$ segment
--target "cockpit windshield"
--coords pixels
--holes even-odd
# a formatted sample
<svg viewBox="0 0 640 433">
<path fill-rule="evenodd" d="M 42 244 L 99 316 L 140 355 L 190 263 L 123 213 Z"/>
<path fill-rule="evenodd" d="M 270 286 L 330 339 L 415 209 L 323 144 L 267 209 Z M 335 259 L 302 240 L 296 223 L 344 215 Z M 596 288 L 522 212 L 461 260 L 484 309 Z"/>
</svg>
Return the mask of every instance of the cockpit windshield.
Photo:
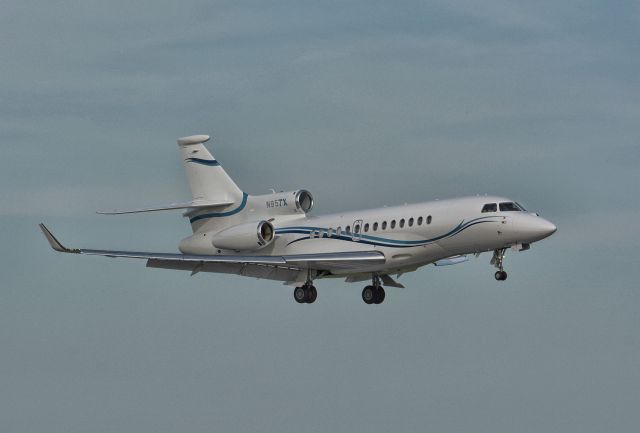
<svg viewBox="0 0 640 433">
<path fill-rule="evenodd" d="M 496 212 L 497 210 L 497 204 L 495 203 L 489 203 L 484 205 L 481 212 L 484 213 L 492 212 Z"/>
<path fill-rule="evenodd" d="M 499 208 L 501 212 L 510 211 L 525 211 L 525 210 L 522 206 L 517 203 L 513 202 L 503 202 L 499 204 Z"/>
</svg>

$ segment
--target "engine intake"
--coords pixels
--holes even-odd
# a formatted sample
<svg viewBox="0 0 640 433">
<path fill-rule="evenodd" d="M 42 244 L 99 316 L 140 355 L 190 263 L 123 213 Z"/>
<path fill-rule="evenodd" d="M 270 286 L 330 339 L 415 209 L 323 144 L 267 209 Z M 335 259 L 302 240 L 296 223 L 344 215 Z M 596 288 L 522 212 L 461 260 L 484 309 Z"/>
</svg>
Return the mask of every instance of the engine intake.
<svg viewBox="0 0 640 433">
<path fill-rule="evenodd" d="M 221 249 L 227 249 L 239 251 L 256 250 L 261 248 L 267 245 L 273 241 L 275 233 L 273 225 L 267 221 L 260 221 L 258 222 L 251 222 L 237 225 L 223 230 L 213 236 L 211 241 L 214 246 Z"/>
<path fill-rule="evenodd" d="M 302 189 L 297 191 L 295 195 L 295 199 L 296 207 L 301 210 L 305 213 L 309 212 L 313 207 L 314 202 L 312 194 L 306 190 Z"/>
</svg>

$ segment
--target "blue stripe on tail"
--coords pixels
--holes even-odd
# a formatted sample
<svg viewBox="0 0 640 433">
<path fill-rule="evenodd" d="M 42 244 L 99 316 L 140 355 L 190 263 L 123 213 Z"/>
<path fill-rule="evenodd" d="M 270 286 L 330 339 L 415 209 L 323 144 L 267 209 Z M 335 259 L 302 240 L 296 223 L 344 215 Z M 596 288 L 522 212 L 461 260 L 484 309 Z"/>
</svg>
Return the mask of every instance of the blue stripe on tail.
<svg viewBox="0 0 640 433">
<path fill-rule="evenodd" d="M 225 212 L 221 212 L 207 213 L 195 216 L 189 219 L 192 224 L 193 223 L 199 220 L 211 218 L 224 217 L 231 216 L 236 214 L 242 211 L 246 206 L 248 197 L 247 193 L 243 192 L 243 196 L 242 201 L 239 206 L 234 209 Z"/>
<path fill-rule="evenodd" d="M 209 166 L 220 166 L 219 162 L 216 160 L 209 160 L 198 158 L 187 158 L 185 161 L 199 164 Z"/>
</svg>

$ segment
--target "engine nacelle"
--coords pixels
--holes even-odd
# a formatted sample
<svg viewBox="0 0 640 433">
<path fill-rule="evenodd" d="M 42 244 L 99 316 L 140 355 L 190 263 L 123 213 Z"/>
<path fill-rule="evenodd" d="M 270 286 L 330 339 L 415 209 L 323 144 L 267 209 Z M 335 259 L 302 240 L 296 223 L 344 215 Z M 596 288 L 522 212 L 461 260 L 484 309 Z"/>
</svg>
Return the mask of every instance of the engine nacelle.
<svg viewBox="0 0 640 433">
<path fill-rule="evenodd" d="M 296 208 L 301 210 L 305 213 L 307 213 L 313 208 L 314 202 L 312 194 L 306 190 L 302 189 L 295 192 L 295 200 Z"/>
<path fill-rule="evenodd" d="M 258 222 L 250 222 L 241 224 L 225 229 L 211 237 L 211 242 L 216 248 L 240 251 L 255 250 L 263 247 L 272 242 L 275 236 L 275 231 L 273 225 L 267 221 L 260 221 Z"/>
<path fill-rule="evenodd" d="M 276 192 L 270 194 L 251 196 L 251 200 L 255 210 L 264 215 L 275 216 L 279 215 L 306 214 L 312 209 L 314 202 L 313 197 L 309 191 L 300 188 L 300 190 Z"/>
</svg>

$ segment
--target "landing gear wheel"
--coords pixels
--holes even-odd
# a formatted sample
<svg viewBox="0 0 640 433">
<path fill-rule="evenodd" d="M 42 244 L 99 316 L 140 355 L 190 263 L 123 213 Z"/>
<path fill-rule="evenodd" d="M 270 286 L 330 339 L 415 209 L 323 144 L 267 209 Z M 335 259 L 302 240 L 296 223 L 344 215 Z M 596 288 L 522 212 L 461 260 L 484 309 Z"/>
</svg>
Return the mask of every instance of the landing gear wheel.
<svg viewBox="0 0 640 433">
<path fill-rule="evenodd" d="M 305 303 L 306 301 L 306 291 L 304 287 L 296 287 L 294 290 L 294 299 L 299 303 Z"/>
<path fill-rule="evenodd" d="M 375 292 L 374 304 L 380 304 L 384 301 L 385 297 L 385 292 L 384 288 L 380 286 L 380 288 L 379 286 Z"/>
<path fill-rule="evenodd" d="M 363 289 L 362 293 L 362 297 L 363 301 L 367 304 L 371 304 L 375 302 L 376 296 L 376 291 L 374 287 L 372 286 L 367 286 Z"/>
<path fill-rule="evenodd" d="M 315 287 L 311 285 L 307 286 L 306 287 L 306 291 L 305 289 L 306 295 L 306 302 L 309 303 L 314 303 L 317 298 L 317 291 Z"/>
<path fill-rule="evenodd" d="M 504 265 L 504 259 L 506 248 L 504 248 L 495 250 L 492 258 L 490 262 L 495 267 L 499 269 L 495 274 L 495 279 L 498 281 L 503 281 L 507 279 L 507 274 L 504 270 L 503 263 Z"/>
</svg>

